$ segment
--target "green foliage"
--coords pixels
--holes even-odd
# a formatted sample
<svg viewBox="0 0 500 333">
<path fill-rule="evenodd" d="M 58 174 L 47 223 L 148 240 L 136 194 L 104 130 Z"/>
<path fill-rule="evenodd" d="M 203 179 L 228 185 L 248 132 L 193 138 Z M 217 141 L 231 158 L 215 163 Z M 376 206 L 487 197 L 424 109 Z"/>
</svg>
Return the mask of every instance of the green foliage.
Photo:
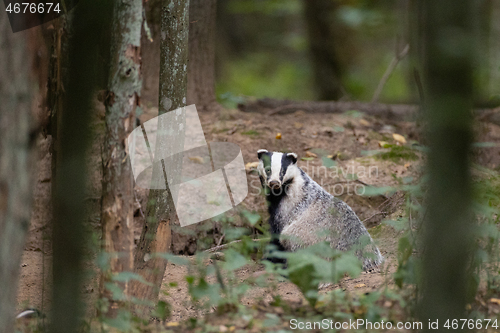
<svg viewBox="0 0 500 333">
<path fill-rule="evenodd" d="M 406 146 L 390 145 L 386 148 L 389 148 L 389 151 L 384 151 L 374 156 L 382 160 L 389 160 L 396 163 L 400 163 L 406 161 L 415 161 L 419 159 L 418 155 L 414 151 L 412 148 Z"/>
<path fill-rule="evenodd" d="M 250 55 L 240 60 L 233 60 L 226 65 L 223 78 L 217 82 L 216 90 L 219 101 L 224 102 L 229 106 L 233 106 L 243 99 L 243 96 L 251 96 L 259 98 L 268 97 L 287 99 L 291 99 L 312 100 L 314 95 L 309 84 L 309 66 L 307 62 L 292 62 L 285 59 L 275 57 L 268 53 L 263 52 Z M 235 99 L 229 96 L 241 96 Z"/>
</svg>

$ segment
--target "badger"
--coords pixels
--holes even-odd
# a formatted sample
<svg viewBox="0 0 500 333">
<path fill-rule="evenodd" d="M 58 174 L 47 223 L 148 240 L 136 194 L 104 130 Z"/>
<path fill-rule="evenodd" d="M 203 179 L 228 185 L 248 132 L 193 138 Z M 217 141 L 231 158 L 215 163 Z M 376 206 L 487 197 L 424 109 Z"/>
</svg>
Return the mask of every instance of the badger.
<svg viewBox="0 0 500 333">
<path fill-rule="evenodd" d="M 269 221 L 272 237 L 272 242 L 281 251 L 288 251 L 292 252 L 323 241 L 329 242 L 331 247 L 342 251 L 353 250 L 356 255 L 362 262 L 364 271 L 373 271 L 383 261 L 383 257 L 361 221 L 354 212 L 346 203 L 330 194 L 308 176 L 302 169 L 297 166 L 297 154 L 293 153 L 269 152 L 263 148 L 257 151 L 259 162 L 257 170 L 268 201 Z M 270 256 L 269 260 L 282 263 L 285 261 Z"/>
</svg>

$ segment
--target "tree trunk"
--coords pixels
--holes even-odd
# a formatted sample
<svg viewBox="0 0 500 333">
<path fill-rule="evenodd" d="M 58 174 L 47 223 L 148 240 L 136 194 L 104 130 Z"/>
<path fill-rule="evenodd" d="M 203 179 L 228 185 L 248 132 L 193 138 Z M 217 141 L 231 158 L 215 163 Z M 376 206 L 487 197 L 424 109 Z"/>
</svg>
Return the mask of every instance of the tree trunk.
<svg viewBox="0 0 500 333">
<path fill-rule="evenodd" d="M 334 28 L 336 10 L 339 6 L 338 1 L 324 0 L 303 0 L 304 14 L 308 36 L 309 47 L 311 62 L 316 88 L 319 100 L 338 100 L 344 95 L 341 81 L 342 71 L 341 60 L 339 54 L 339 39 L 342 34 L 335 30 L 340 28 L 338 23 Z"/>
<path fill-rule="evenodd" d="M 143 74 L 142 77 L 143 80 L 141 98 L 141 104 L 145 105 L 148 107 L 157 106 L 158 100 L 159 78 L 160 51 L 161 9 L 162 0 L 148 0 L 143 2 L 143 6 L 145 10 L 145 18 L 151 34 L 143 33 L 141 37 L 141 52 L 142 64 L 141 69 Z"/>
<path fill-rule="evenodd" d="M 32 193 L 31 174 L 29 167 L 29 136 L 31 113 L 31 93 L 30 62 L 26 45 L 26 33 L 13 34 L 6 13 L 0 12 L 0 92 L 0 131 L 1 135 L 0 148 L 0 280 L 2 284 L 0 291 L 0 332 L 14 332 L 14 324 L 20 263 L 26 234 L 28 230 L 31 212 L 31 197 Z"/>
<path fill-rule="evenodd" d="M 186 105 L 188 45 L 189 0 L 164 0 L 162 3 L 161 30 L 159 106 L 159 115 Z M 166 267 L 166 261 L 160 258 L 151 256 L 156 253 L 168 252 L 170 248 L 171 231 L 170 227 L 176 218 L 176 214 L 172 196 L 167 186 L 166 190 L 151 189 L 149 193 L 145 224 L 142 231 L 135 255 L 134 264 L 134 271 L 143 276 L 151 285 L 134 282 L 132 286 L 132 293 L 135 297 L 148 300 L 156 304 Z M 154 163 L 153 168 L 153 181 L 166 172 L 160 163 Z M 156 152 L 162 145 L 161 136 L 157 135 Z M 158 129 L 159 134 L 161 125 L 159 120 Z M 174 124 L 163 124 L 167 127 Z M 179 128 L 173 128 L 174 131 L 179 131 Z"/>
<path fill-rule="evenodd" d="M 440 329 L 446 320 L 466 318 L 465 310 L 468 279 L 467 269 L 470 261 L 472 239 L 471 220 L 471 182 L 469 157 L 472 139 L 473 53 L 473 31 L 470 14 L 473 10 L 473 0 L 463 1 L 459 7 L 454 0 L 426 0 L 421 3 L 423 10 L 423 70 L 426 101 L 424 114 L 426 118 L 430 151 L 428 159 L 429 185 L 427 218 L 424 222 L 424 245 L 423 272 L 421 290 L 423 294 L 419 309 L 420 318 L 424 325 L 424 331 L 433 331 L 425 324 L 431 321 L 439 320 Z"/>
<path fill-rule="evenodd" d="M 79 332 L 79 321 L 82 315 L 81 286 L 83 251 L 85 211 L 84 203 L 86 192 L 86 167 L 87 161 L 86 150 L 91 136 L 89 123 L 97 77 L 99 37 L 109 19 L 109 1 L 83 1 L 66 17 L 71 23 L 67 52 L 68 66 L 66 71 L 61 71 L 64 93 L 61 110 L 57 109 L 57 139 L 55 143 L 57 151 L 55 189 L 53 193 L 53 293 L 52 298 L 50 332 L 57 333 Z"/>
<path fill-rule="evenodd" d="M 187 105 L 196 104 L 197 111 L 205 111 L 215 109 L 219 107 L 216 101 L 215 90 L 215 36 L 216 28 L 215 24 L 216 20 L 216 0 L 191 0 L 189 8 L 189 51 L 187 93 Z"/>
<path fill-rule="evenodd" d="M 121 0 L 115 4 L 113 19 L 113 25 L 109 87 L 105 101 L 106 107 L 106 129 L 103 159 L 102 204 L 102 215 L 101 219 L 103 234 L 103 250 L 110 255 L 109 270 L 103 272 L 101 287 L 101 295 L 110 301 L 107 316 L 114 317 L 120 304 L 117 300 L 113 300 L 111 293 L 103 284 L 112 282 L 112 277 L 120 272 L 133 271 L 133 221 L 134 185 L 132 171 L 127 149 L 127 138 L 135 126 L 135 112 L 139 104 L 142 83 L 141 76 L 140 42 L 142 22 L 142 0 Z M 125 294 L 129 294 L 129 283 L 125 282 L 122 287 Z"/>
</svg>

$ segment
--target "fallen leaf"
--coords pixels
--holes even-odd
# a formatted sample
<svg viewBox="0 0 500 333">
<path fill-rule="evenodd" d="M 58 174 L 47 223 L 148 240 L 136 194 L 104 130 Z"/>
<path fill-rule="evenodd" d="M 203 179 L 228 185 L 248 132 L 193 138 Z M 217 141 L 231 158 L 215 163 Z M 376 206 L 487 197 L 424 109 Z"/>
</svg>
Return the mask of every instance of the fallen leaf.
<svg viewBox="0 0 500 333">
<path fill-rule="evenodd" d="M 313 157 L 313 158 L 317 157 L 317 154 L 314 153 L 310 151 L 306 151 L 305 155 L 307 156 L 305 157 Z"/>
<path fill-rule="evenodd" d="M 303 124 L 298 122 L 295 122 L 294 127 L 297 129 L 299 129 L 303 127 Z"/>
<path fill-rule="evenodd" d="M 194 162 L 195 163 L 202 164 L 204 163 L 204 159 L 202 157 L 198 156 L 191 156 L 187 158 L 190 158 L 188 159 Z"/>
<path fill-rule="evenodd" d="M 358 284 L 353 287 L 355 288 L 362 288 L 367 286 L 363 283 L 359 284 Z"/>
<path fill-rule="evenodd" d="M 371 125 L 368 121 L 364 119 L 360 119 L 360 121 L 359 121 L 361 125 L 366 126 L 367 126 L 367 127 Z"/>
<path fill-rule="evenodd" d="M 169 322 L 165 324 L 167 325 L 165 326 L 170 327 L 175 327 L 180 325 L 179 322 Z"/>
<path fill-rule="evenodd" d="M 219 328 L 219 332 L 227 332 L 228 330 L 228 328 L 226 326 L 222 325 L 220 325 Z"/>
<path fill-rule="evenodd" d="M 390 148 L 391 146 L 388 142 L 384 141 L 379 141 L 378 144 L 380 148 Z"/>
<path fill-rule="evenodd" d="M 402 135 L 395 133 L 392 134 L 392 135 L 395 141 L 396 140 L 398 142 L 402 144 L 406 144 L 407 141 L 406 140 Z"/>
<path fill-rule="evenodd" d="M 259 164 L 259 162 L 250 162 L 245 165 L 245 170 L 249 171 L 257 168 Z"/>
<path fill-rule="evenodd" d="M 411 165 L 410 163 L 405 163 L 404 166 L 407 170 Z"/>
<path fill-rule="evenodd" d="M 282 134 L 281 133 L 277 133 L 276 138 L 277 139 L 281 139 L 282 138 Z"/>
<path fill-rule="evenodd" d="M 500 306 L 500 299 L 496 298 L 492 298 L 488 301 L 491 303 L 499 304 Z"/>
</svg>

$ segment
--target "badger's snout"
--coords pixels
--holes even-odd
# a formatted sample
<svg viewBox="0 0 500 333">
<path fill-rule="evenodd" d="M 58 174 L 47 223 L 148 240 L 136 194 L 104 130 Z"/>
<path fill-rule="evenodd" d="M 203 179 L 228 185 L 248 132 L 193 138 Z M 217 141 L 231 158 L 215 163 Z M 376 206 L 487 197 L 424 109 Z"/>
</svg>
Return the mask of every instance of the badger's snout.
<svg viewBox="0 0 500 333">
<path fill-rule="evenodd" d="M 273 189 L 279 189 L 281 186 L 280 182 L 275 180 L 273 180 L 268 183 L 268 186 Z"/>
</svg>

